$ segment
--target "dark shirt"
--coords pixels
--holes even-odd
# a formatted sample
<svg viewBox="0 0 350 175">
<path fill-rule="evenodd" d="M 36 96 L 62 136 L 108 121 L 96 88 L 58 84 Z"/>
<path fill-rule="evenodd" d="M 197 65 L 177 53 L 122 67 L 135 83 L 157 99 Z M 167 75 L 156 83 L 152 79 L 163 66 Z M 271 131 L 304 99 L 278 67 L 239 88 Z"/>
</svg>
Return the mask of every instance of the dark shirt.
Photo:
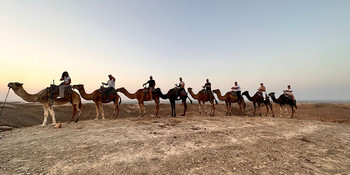
<svg viewBox="0 0 350 175">
<path fill-rule="evenodd" d="M 154 87 L 155 85 L 155 81 L 154 80 L 150 80 L 147 82 L 149 85 L 149 87 Z"/>
<path fill-rule="evenodd" d="M 204 85 L 207 91 L 211 91 L 211 83 L 207 82 L 209 83 L 207 83 Z"/>
</svg>

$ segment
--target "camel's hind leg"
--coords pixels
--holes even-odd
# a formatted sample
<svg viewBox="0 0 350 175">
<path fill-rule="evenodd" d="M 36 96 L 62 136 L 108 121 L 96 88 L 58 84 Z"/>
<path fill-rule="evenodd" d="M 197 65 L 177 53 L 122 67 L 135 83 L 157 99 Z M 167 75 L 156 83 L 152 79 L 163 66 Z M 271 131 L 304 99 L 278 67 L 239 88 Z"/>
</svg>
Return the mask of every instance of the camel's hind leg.
<svg viewBox="0 0 350 175">
<path fill-rule="evenodd" d="M 49 109 L 49 105 L 47 104 L 43 104 L 44 114 L 43 113 L 44 120 L 41 126 L 43 127 L 46 126 L 47 122 L 47 118 L 49 114 L 48 109 Z"/>
<path fill-rule="evenodd" d="M 270 107 L 272 113 L 272 117 L 276 117 L 274 115 L 273 107 L 271 103 L 269 103 L 269 107 Z"/>
<path fill-rule="evenodd" d="M 280 106 L 280 117 L 282 117 L 282 112 L 283 110 L 281 104 Z"/>
<path fill-rule="evenodd" d="M 75 104 L 74 106 L 75 106 L 77 112 L 76 117 L 77 115 L 77 118 L 75 122 L 78 122 L 81 115 L 81 108 L 82 104 L 80 101 L 79 104 Z"/>
<path fill-rule="evenodd" d="M 214 99 L 211 103 L 211 116 L 214 116 L 215 110 Z"/>
<path fill-rule="evenodd" d="M 51 105 L 48 109 L 50 114 L 52 118 L 52 124 L 50 125 L 56 125 L 57 124 L 56 121 L 55 117 L 55 113 L 52 106 Z"/>
<path fill-rule="evenodd" d="M 285 110 L 287 119 L 289 116 L 287 106 L 288 105 L 285 105 Z"/>
<path fill-rule="evenodd" d="M 118 103 L 119 99 L 118 97 L 116 101 L 114 101 L 114 107 L 113 116 L 116 116 L 113 118 L 117 118 L 119 114 L 120 110 L 119 104 Z"/>
</svg>

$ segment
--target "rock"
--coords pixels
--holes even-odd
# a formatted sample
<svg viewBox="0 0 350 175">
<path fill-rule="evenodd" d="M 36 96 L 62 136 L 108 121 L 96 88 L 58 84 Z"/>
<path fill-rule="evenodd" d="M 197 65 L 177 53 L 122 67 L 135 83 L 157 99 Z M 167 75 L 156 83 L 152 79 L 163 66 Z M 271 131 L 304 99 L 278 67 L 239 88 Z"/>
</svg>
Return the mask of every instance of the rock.
<svg viewBox="0 0 350 175">
<path fill-rule="evenodd" d="M 57 129 L 60 128 L 61 128 L 62 124 L 61 126 L 61 123 L 58 123 L 53 127 Z"/>
</svg>

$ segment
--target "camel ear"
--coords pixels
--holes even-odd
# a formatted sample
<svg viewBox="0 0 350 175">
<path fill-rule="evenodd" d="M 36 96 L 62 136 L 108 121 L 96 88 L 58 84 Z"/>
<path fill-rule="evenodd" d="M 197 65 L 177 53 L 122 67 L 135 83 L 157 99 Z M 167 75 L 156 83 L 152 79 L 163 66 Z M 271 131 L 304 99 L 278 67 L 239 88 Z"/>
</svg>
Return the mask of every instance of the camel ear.
<svg viewBox="0 0 350 175">
<path fill-rule="evenodd" d="M 23 84 L 24 83 L 20 83 L 16 82 L 15 85 L 18 86 L 22 86 Z"/>
</svg>

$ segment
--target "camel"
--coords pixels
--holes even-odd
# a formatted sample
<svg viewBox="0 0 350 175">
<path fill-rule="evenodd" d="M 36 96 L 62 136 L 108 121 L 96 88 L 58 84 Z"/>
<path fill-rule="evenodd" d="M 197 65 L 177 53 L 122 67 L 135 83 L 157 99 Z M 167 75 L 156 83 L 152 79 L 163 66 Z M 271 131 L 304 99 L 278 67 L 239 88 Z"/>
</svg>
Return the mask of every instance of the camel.
<svg viewBox="0 0 350 175">
<path fill-rule="evenodd" d="M 226 106 L 227 110 L 225 115 L 231 115 L 231 103 L 235 103 L 238 102 L 239 106 L 239 110 L 238 115 L 240 115 L 242 108 L 242 104 L 243 106 L 244 111 L 243 115 L 245 115 L 245 109 L 246 105 L 243 98 L 241 102 L 239 101 L 238 96 L 234 96 L 233 97 L 232 92 L 227 92 L 223 97 L 221 94 L 220 90 L 218 89 L 212 91 L 217 94 L 218 99 L 222 101 L 225 101 Z"/>
<path fill-rule="evenodd" d="M 114 102 L 113 113 L 112 115 L 116 117 L 113 118 L 117 118 L 119 114 L 120 108 L 119 108 L 121 101 L 121 99 L 119 95 L 115 93 L 116 94 L 110 94 L 108 98 L 108 100 L 104 99 L 102 99 L 102 95 L 99 91 L 99 89 L 96 90 L 89 94 L 87 94 L 85 90 L 84 85 L 81 84 L 77 85 L 73 85 L 73 89 L 77 89 L 79 92 L 82 98 L 86 100 L 91 100 L 95 103 L 96 109 L 96 115 L 97 113 L 95 120 L 97 120 L 99 119 L 99 115 L 101 112 L 102 119 L 105 120 L 104 112 L 102 103 L 108 103 L 112 101 Z M 118 102 L 119 100 L 119 104 Z"/>
<path fill-rule="evenodd" d="M 211 104 L 211 109 L 210 116 L 214 116 L 215 108 L 214 101 L 215 99 L 216 104 L 218 104 L 214 96 L 211 99 L 209 95 L 209 94 L 203 92 L 203 90 L 198 92 L 197 94 L 194 94 L 192 90 L 192 88 L 188 88 L 188 91 L 191 96 L 195 99 L 198 100 L 199 108 L 199 113 L 201 116 L 201 110 L 202 106 L 203 106 L 206 116 L 207 114 L 205 107 L 205 102 L 209 101 Z"/>
<path fill-rule="evenodd" d="M 124 87 L 121 88 L 116 89 L 117 92 L 121 92 L 122 93 L 126 96 L 131 99 L 136 99 L 138 100 L 139 108 L 139 113 L 143 115 L 144 113 L 145 115 L 146 111 L 144 104 L 144 101 L 151 101 L 151 98 L 148 90 L 145 94 L 144 89 L 140 89 L 135 92 L 134 94 L 130 94 Z M 155 116 L 158 116 L 159 108 L 159 97 L 156 92 L 152 94 L 152 99 L 153 99 L 156 105 L 156 109 Z M 142 110 L 143 108 L 143 112 L 142 114 Z"/>
<path fill-rule="evenodd" d="M 174 88 L 169 90 L 166 94 L 162 94 L 161 90 L 158 88 L 157 87 L 156 91 L 159 97 L 161 97 L 163 99 L 169 99 L 169 100 L 171 104 L 171 108 L 172 112 L 171 116 L 174 117 L 176 117 L 175 102 L 178 100 L 182 100 L 182 102 L 184 106 L 184 111 L 182 115 L 180 116 L 184 116 L 186 115 L 186 111 L 188 107 L 186 103 L 186 99 L 188 98 L 189 99 L 191 104 L 192 104 L 192 100 L 187 95 L 181 95 L 178 89 L 176 87 Z"/>
<path fill-rule="evenodd" d="M 292 113 L 291 118 L 293 118 L 295 112 L 294 108 L 294 106 L 296 110 L 297 108 L 297 106 L 295 100 L 294 102 L 292 98 L 289 98 L 284 95 L 285 94 L 280 95 L 278 99 L 275 98 L 275 94 L 275 93 L 273 92 L 269 93 L 269 96 L 271 96 L 272 100 L 276 103 L 280 105 L 280 117 L 282 117 L 282 106 L 285 106 L 285 111 L 288 118 L 288 113 L 287 106 L 285 105 L 289 105 L 292 109 Z"/>
<path fill-rule="evenodd" d="M 50 96 L 46 89 L 44 89 L 35 94 L 30 94 L 25 91 L 22 85 L 24 85 L 22 83 L 14 82 L 9 82 L 8 87 L 12 89 L 15 93 L 17 95 L 27 102 L 38 102 L 42 104 L 43 106 L 44 112 L 43 117 L 44 115 L 44 120 L 41 126 L 46 126 L 47 122 L 48 115 L 50 114 L 52 118 L 52 124 L 50 125 L 56 125 L 55 113 L 53 109 L 53 105 L 61 105 L 65 104 L 69 102 L 72 104 L 73 110 L 73 115 L 69 121 L 67 122 L 70 123 L 76 115 L 78 115 L 77 119 L 75 121 L 77 123 L 81 114 L 81 107 L 82 105 L 80 95 L 76 92 L 72 91 L 72 95 L 67 96 L 64 98 L 57 99 L 58 94 L 53 96 L 53 99 L 50 99 Z"/>
<path fill-rule="evenodd" d="M 265 104 L 267 111 L 265 116 L 267 116 L 269 111 L 269 107 L 271 109 L 272 115 L 274 118 L 274 114 L 271 102 L 270 101 L 268 97 L 265 101 L 262 96 L 258 94 L 258 92 L 253 96 L 252 97 L 250 96 L 248 91 L 245 91 L 241 94 L 246 96 L 248 100 L 253 102 L 254 110 L 253 116 L 254 115 L 255 117 L 256 108 L 256 104 L 258 104 L 259 112 L 260 116 L 262 116 L 261 111 L 260 104 Z"/>
</svg>

